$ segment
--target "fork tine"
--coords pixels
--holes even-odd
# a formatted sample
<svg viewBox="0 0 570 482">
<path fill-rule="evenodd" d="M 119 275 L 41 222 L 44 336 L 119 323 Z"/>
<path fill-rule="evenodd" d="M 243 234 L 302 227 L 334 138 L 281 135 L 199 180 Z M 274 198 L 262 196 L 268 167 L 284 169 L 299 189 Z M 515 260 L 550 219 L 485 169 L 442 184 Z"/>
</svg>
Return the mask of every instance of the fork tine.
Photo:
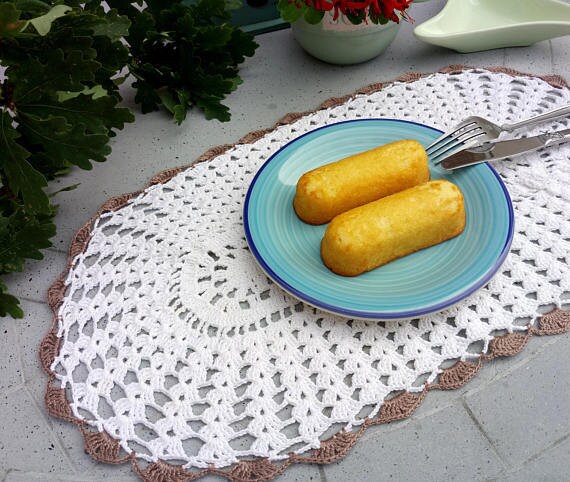
<svg viewBox="0 0 570 482">
<path fill-rule="evenodd" d="M 429 145 L 426 149 L 426 151 L 430 150 L 432 148 L 443 140 L 444 140 L 449 137 L 451 137 L 457 132 L 470 125 L 475 123 L 474 121 L 470 121 L 466 120 L 456 125 L 453 129 L 444 133 L 438 138 Z"/>
<path fill-rule="evenodd" d="M 427 155 L 434 155 L 438 151 L 449 145 L 450 143 L 454 145 L 465 140 L 471 138 L 475 134 L 479 135 L 486 133 L 480 128 L 481 127 L 477 125 L 468 129 L 465 126 L 465 130 L 456 136 L 452 136 L 445 142 L 440 143 L 435 149 L 426 150 Z M 481 132 L 475 132 L 479 130 Z M 470 137 L 464 137 L 469 136 Z"/>
<path fill-rule="evenodd" d="M 431 159 L 434 165 L 438 165 L 439 164 L 448 157 L 460 150 L 468 149 L 478 144 L 478 140 L 476 138 L 480 136 L 485 134 L 483 131 L 482 132 L 475 134 L 468 138 L 454 144 L 443 151 L 434 156 L 430 156 Z"/>
</svg>

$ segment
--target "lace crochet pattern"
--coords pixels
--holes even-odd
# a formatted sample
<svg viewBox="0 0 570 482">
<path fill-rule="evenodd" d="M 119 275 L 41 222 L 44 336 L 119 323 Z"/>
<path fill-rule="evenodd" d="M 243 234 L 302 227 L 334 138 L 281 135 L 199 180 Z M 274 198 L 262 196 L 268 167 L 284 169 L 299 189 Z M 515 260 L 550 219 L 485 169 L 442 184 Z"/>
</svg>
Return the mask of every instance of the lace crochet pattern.
<svg viewBox="0 0 570 482">
<path fill-rule="evenodd" d="M 570 92 L 562 78 L 534 78 L 513 72 L 452 68 L 428 76 L 412 75 L 387 85 L 371 85 L 354 95 L 326 102 L 316 112 L 290 115 L 274 128 L 251 134 L 234 146 L 221 146 L 205 154 L 195 166 L 162 172 L 142 191 L 112 199 L 77 234 L 71 246 L 68 270 L 51 286 L 47 299 L 54 312 L 54 325 L 39 348 L 42 364 L 49 377 L 45 404 L 52 415 L 74 422 L 85 437 L 87 451 L 98 460 L 113 463 L 129 461 L 144 480 L 189 480 L 213 472 L 235 480 L 268 480 L 294 462 L 329 463 L 345 455 L 368 426 L 409 417 L 430 389 L 456 389 L 474 376 L 484 360 L 518 353 L 532 335 L 559 333 L 570 329 L 570 313 L 559 309 L 570 289 L 568 266 L 570 247 L 570 148 L 562 146 L 494 164 L 509 190 L 515 210 L 515 236 L 507 262 L 487 286 L 455 307 L 414 320 L 377 322 L 344 319 L 310 308 L 281 290 L 264 275 L 247 249 L 242 222 L 243 198 L 256 171 L 276 150 L 300 135 L 323 125 L 350 119 L 387 117 L 416 121 L 446 130 L 469 115 L 481 115 L 499 123 L 511 122 L 569 103 Z M 556 129 L 568 127 L 566 119 L 555 124 Z"/>
</svg>

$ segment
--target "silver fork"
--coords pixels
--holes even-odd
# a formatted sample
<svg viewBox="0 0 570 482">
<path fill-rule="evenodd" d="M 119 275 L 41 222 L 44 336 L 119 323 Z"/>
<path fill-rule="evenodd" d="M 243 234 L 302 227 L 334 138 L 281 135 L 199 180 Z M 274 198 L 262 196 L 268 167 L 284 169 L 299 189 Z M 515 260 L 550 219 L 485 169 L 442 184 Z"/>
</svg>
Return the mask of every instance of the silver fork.
<svg viewBox="0 0 570 482">
<path fill-rule="evenodd" d="M 448 156 L 457 151 L 471 148 L 485 141 L 491 141 L 497 139 L 502 132 L 511 132 L 520 128 L 539 123 L 552 119 L 558 118 L 570 115 L 570 104 L 553 110 L 527 119 L 517 123 L 498 125 L 484 118 L 476 116 L 469 117 L 441 136 L 426 148 L 428 156 L 434 164 L 438 164 Z"/>
</svg>

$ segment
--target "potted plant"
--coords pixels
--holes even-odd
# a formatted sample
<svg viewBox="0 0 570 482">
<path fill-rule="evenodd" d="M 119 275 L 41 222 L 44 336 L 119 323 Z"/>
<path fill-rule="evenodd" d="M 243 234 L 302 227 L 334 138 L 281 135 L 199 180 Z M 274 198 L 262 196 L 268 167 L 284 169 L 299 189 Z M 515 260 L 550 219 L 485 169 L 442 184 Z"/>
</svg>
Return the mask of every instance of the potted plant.
<svg viewBox="0 0 570 482">
<path fill-rule="evenodd" d="M 374 58 L 386 49 L 396 36 L 402 19 L 409 20 L 406 11 L 413 0 L 279 0 L 278 9 L 283 19 L 291 23 L 293 35 L 297 41 L 308 53 L 324 61 L 336 64 L 353 64 L 363 62 Z"/>
</svg>

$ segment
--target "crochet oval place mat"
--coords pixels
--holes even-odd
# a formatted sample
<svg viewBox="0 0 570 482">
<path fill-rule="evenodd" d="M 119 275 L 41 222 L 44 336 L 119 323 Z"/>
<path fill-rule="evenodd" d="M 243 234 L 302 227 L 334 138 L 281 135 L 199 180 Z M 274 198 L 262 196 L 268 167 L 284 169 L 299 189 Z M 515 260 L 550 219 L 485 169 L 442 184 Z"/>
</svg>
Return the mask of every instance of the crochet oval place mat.
<svg viewBox="0 0 570 482">
<path fill-rule="evenodd" d="M 97 460 L 109 463 L 130 462 L 142 480 L 182 481 L 213 473 L 238 481 L 268 480 L 295 463 L 332 463 L 345 455 L 369 426 L 409 417 L 430 390 L 459 388 L 476 374 L 485 360 L 519 353 L 532 335 L 561 333 L 570 329 L 570 313 L 560 309 L 564 293 L 569 292 L 568 257 L 570 250 L 569 147 L 560 147 L 493 164 L 509 189 L 515 212 L 515 236 L 507 262 L 487 286 L 453 308 L 414 320 L 377 322 L 338 318 L 305 305 L 281 290 L 262 273 L 247 248 L 242 225 L 243 199 L 254 174 L 270 155 L 288 142 L 317 127 L 344 120 L 383 117 L 416 121 L 445 130 L 469 115 L 482 115 L 500 123 L 512 122 L 570 102 L 570 91 L 564 79 L 554 76 L 540 78 L 498 68 L 478 70 L 454 65 L 433 75 L 409 74 L 389 84 L 374 84 L 348 96 L 327 101 L 315 111 L 290 114 L 271 129 L 251 133 L 237 143 L 208 150 L 194 165 L 159 173 L 145 189 L 109 200 L 72 240 L 67 271 L 49 289 L 48 302 L 53 311 L 53 325 L 40 347 L 40 360 L 49 378 L 45 399 L 49 414 L 74 423 L 84 436 L 86 451 Z"/>
</svg>

